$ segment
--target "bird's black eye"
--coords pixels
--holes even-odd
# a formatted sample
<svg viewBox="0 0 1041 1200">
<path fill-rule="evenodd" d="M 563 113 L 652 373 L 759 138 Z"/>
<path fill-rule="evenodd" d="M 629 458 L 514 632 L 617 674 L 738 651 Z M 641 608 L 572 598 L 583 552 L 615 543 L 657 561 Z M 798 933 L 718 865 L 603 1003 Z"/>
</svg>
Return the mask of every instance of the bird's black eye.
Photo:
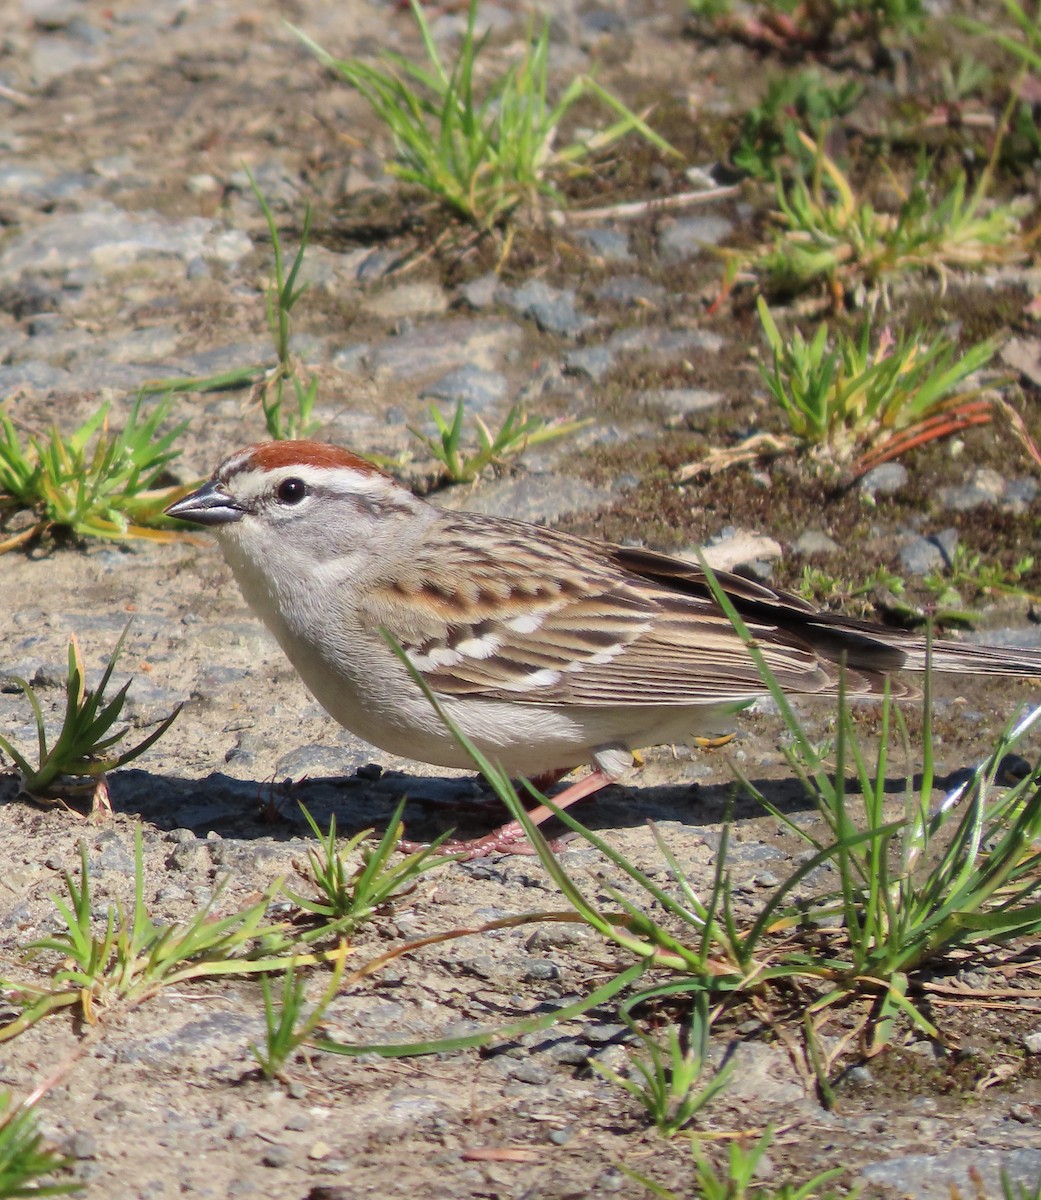
<svg viewBox="0 0 1041 1200">
<path fill-rule="evenodd" d="M 276 489 L 276 496 L 279 502 L 286 505 L 295 505 L 302 501 L 306 494 L 307 490 L 305 483 L 299 478 L 291 477 L 281 482 Z"/>
</svg>

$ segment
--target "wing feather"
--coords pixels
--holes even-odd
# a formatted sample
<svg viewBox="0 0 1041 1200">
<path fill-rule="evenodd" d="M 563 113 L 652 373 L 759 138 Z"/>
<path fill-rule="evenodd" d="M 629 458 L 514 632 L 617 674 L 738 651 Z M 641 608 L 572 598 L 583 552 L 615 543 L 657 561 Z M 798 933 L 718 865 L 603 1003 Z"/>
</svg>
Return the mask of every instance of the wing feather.
<svg viewBox="0 0 1041 1200">
<path fill-rule="evenodd" d="M 492 560 L 474 553 L 474 543 L 488 541 L 488 518 L 446 513 L 433 548 L 415 555 L 407 571 L 382 586 L 368 605 L 369 621 L 384 623 L 436 693 L 457 697 L 475 696 L 554 705 L 695 705 L 747 699 L 765 690 L 755 664 L 729 622 L 709 596 L 678 591 L 671 585 L 687 565 L 663 556 L 643 555 L 636 561 L 654 561 L 655 577 L 637 575 L 610 554 L 614 548 L 549 531 L 497 521 L 504 553 Z M 757 625 L 755 631 L 772 669 L 790 690 L 814 692 L 830 685 L 809 643 L 774 627 Z M 758 601 L 775 594 L 743 580 L 739 589 Z"/>
<path fill-rule="evenodd" d="M 715 601 L 703 570 L 696 564 L 646 550 L 604 544 L 502 518 L 445 511 L 404 570 L 396 563 L 393 577 L 377 583 L 361 616 L 372 626 L 386 625 L 433 689 L 442 695 L 573 706 L 694 705 L 746 700 L 767 690 L 745 645 Z M 848 694 L 878 694 L 891 670 L 924 668 L 925 642 L 915 635 L 820 611 L 800 597 L 720 571 L 715 576 L 738 608 L 781 687 L 792 693 L 830 692 L 837 688 L 837 663 L 846 662 Z M 935 642 L 932 662 L 940 670 L 1041 674 L 1041 652 Z M 896 682 L 894 695 L 912 690 Z"/>
</svg>

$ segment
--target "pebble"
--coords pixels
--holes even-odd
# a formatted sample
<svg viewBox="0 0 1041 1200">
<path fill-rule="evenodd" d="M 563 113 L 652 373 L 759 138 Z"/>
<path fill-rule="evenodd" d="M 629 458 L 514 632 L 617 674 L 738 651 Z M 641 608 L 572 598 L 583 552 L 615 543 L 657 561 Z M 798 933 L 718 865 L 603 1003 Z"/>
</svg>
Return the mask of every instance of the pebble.
<svg viewBox="0 0 1041 1200">
<path fill-rule="evenodd" d="M 574 290 L 553 287 L 540 280 L 532 280 L 515 289 L 503 289 L 502 299 L 506 305 L 515 311 L 534 320 L 542 331 L 573 339 L 586 332 L 597 324 L 596 319 L 580 312 L 577 306 L 576 294 Z"/>
<path fill-rule="evenodd" d="M 549 1057 L 557 1064 L 568 1066 L 580 1066 L 588 1060 L 590 1052 L 588 1047 L 576 1038 L 562 1038 L 555 1040 L 549 1051 Z"/>
<path fill-rule="evenodd" d="M 406 316 L 428 316 L 440 314 L 448 309 L 449 299 L 443 288 L 430 283 L 415 283 L 401 285 L 367 299 L 364 306 L 372 315 L 390 320 Z"/>
<path fill-rule="evenodd" d="M 607 263 L 621 263 L 630 261 L 633 257 L 630 247 L 629 235 L 623 231 L 605 227 L 578 230 L 574 235 L 574 239 L 590 253 Z"/>
<path fill-rule="evenodd" d="M 626 307 L 660 307 L 665 301 L 667 294 L 665 288 L 637 275 L 614 276 L 595 289 L 594 295 L 599 302 L 615 304 Z"/>
<path fill-rule="evenodd" d="M 575 1130 L 572 1126 L 565 1126 L 564 1128 L 550 1131 L 548 1135 L 549 1140 L 555 1145 L 561 1146 L 566 1145 L 573 1139 Z"/>
<path fill-rule="evenodd" d="M 167 1065 L 181 1060 L 186 1055 L 200 1055 L 204 1052 L 214 1056 L 235 1055 L 249 1040 L 256 1040 L 262 1027 L 262 1014 L 246 1014 L 215 1011 L 203 1017 L 188 1021 L 179 1027 L 151 1037 L 136 1038 L 122 1042 L 113 1052 L 118 1054 L 119 1061 L 140 1063 L 151 1066 Z"/>
<path fill-rule="evenodd" d="M 1041 1054 L 1041 1029 L 1027 1034 L 1023 1037 L 1023 1043 L 1024 1047 L 1029 1054 Z"/>
<path fill-rule="evenodd" d="M 583 1028 L 582 1037 L 589 1045 L 600 1045 L 631 1040 L 633 1035 L 629 1026 L 615 1022 L 592 1022 Z"/>
<path fill-rule="evenodd" d="M 659 388 L 640 393 L 637 401 L 643 405 L 654 405 L 663 408 L 670 417 L 686 419 L 698 414 L 715 409 L 724 401 L 723 393 L 703 389 L 687 388 Z"/>
<path fill-rule="evenodd" d="M 863 1065 L 859 1064 L 851 1067 L 844 1073 L 843 1078 L 852 1086 L 859 1089 L 868 1088 L 874 1086 L 874 1078 L 869 1068 Z"/>
<path fill-rule="evenodd" d="M 714 570 L 729 571 L 739 566 L 760 563 L 768 564 L 781 559 L 783 552 L 780 543 L 774 539 L 762 534 L 727 526 L 717 534 L 708 539 L 701 550 L 709 566 Z M 697 561 L 692 549 L 687 549 L 685 555 Z"/>
<path fill-rule="evenodd" d="M 552 1080 L 552 1073 L 544 1067 L 529 1060 L 510 1062 L 507 1073 L 509 1077 L 518 1082 L 535 1086 L 544 1086 Z"/>
<path fill-rule="evenodd" d="M 860 478 L 858 486 L 861 493 L 870 496 L 895 494 L 907 486 L 909 478 L 907 468 L 897 462 L 888 462 L 871 469 Z"/>
<path fill-rule="evenodd" d="M 618 1169 L 611 1167 L 600 1173 L 593 1182 L 592 1194 L 620 1192 L 625 1185 L 626 1177 Z"/>
<path fill-rule="evenodd" d="M 449 372 L 421 391 L 420 398 L 448 403 L 452 405 L 462 402 L 467 411 L 483 412 L 505 400 L 508 394 L 509 386 L 506 376 L 499 371 L 487 370 L 472 364 L 466 364 Z"/>
<path fill-rule="evenodd" d="M 87 272 L 87 279 L 99 281 L 134 264 L 158 258 L 176 258 L 185 263 L 201 255 L 228 265 L 239 262 L 252 248 L 252 242 L 242 230 L 226 229 L 219 223 L 199 216 L 178 220 L 160 218 L 157 214 L 130 214 L 105 201 L 83 212 L 54 215 L 44 224 L 24 231 L 7 241 L 0 256 L 0 282 L 14 282 L 27 272 L 61 277 L 77 267 Z"/>
<path fill-rule="evenodd" d="M 950 566 L 959 540 L 957 530 L 948 529 L 932 535 L 917 535 L 913 537 L 900 548 L 898 554 L 901 568 L 904 573 L 915 576 L 923 576 L 936 571 L 942 571 Z"/>
<path fill-rule="evenodd" d="M 613 352 L 650 354 L 663 361 L 679 358 L 698 352 L 716 354 L 723 348 L 725 341 L 721 335 L 712 331 L 693 329 L 673 329 L 665 327 L 643 327 L 617 330 L 608 340 L 606 344 Z"/>
<path fill-rule="evenodd" d="M 1030 476 L 1011 479 L 1007 483 L 1000 508 L 1015 515 L 1020 515 L 1027 512 L 1038 496 L 1041 486 L 1036 479 Z"/>
<path fill-rule="evenodd" d="M 974 1146 L 941 1154 L 891 1155 L 884 1160 L 861 1169 L 853 1184 L 861 1187 L 894 1189 L 898 1194 L 911 1200 L 939 1200 L 957 1194 L 964 1196 L 987 1195 L 1003 1195 L 1002 1173 L 1006 1173 L 1013 1195 L 1017 1188 L 1033 1190 L 1041 1176 L 1041 1150 L 1022 1149 L 1005 1152 Z"/>
<path fill-rule="evenodd" d="M 333 353 L 331 361 L 334 367 L 351 374 L 360 374 L 370 366 L 371 343 L 366 342 L 350 344 Z"/>
<path fill-rule="evenodd" d="M 438 502 L 445 507 L 461 507 L 471 511 L 511 517 L 536 523 L 552 522 L 567 514 L 596 511 L 613 503 L 615 496 L 613 490 L 595 486 L 575 477 L 552 474 L 532 474 L 497 480 L 459 497 L 453 504 L 453 497 L 438 497 Z"/>
<path fill-rule="evenodd" d="M 29 60 L 31 79 L 36 86 L 43 87 L 55 79 L 77 70 L 95 68 L 104 60 L 97 48 L 85 40 L 77 41 L 62 36 L 41 36 L 33 39 Z"/>
<path fill-rule="evenodd" d="M 838 543 L 822 531 L 818 530 L 806 530 L 798 538 L 791 547 L 793 553 L 801 557 L 826 557 L 838 553 L 841 549 Z"/>
<path fill-rule="evenodd" d="M 459 290 L 460 297 L 472 308 L 476 310 L 483 310 L 491 307 L 495 304 L 500 286 L 500 282 L 497 274 L 493 272 L 488 273 L 466 283 Z"/>
<path fill-rule="evenodd" d="M 665 224 L 658 236 L 657 250 L 660 256 L 667 261 L 676 262 L 700 256 L 710 247 L 717 245 L 732 234 L 734 226 L 728 219 L 719 216 L 708 215 L 671 220 Z"/>
<path fill-rule="evenodd" d="M 594 382 L 600 382 L 615 367 L 615 355 L 607 348 L 602 345 L 567 351 L 563 357 L 563 366 L 566 374 L 585 377 Z"/>
<path fill-rule="evenodd" d="M 361 284 L 370 284 L 387 276 L 401 264 L 401 252 L 397 250 L 378 247 L 367 252 L 358 262 L 355 274 L 356 281 Z"/>
<path fill-rule="evenodd" d="M 530 959 L 521 972 L 521 978 L 527 981 L 549 981 L 558 979 L 560 975 L 560 969 L 553 961 L 545 959 Z"/>
<path fill-rule="evenodd" d="M 995 506 L 1005 493 L 1006 487 L 1004 479 L 994 471 L 979 471 L 975 479 L 962 485 L 940 487 L 937 491 L 937 498 L 941 506 L 950 511 L 959 512 L 972 511 L 982 507 Z M 984 475 L 988 477 L 987 482 L 981 482 L 979 477 Z"/>
<path fill-rule="evenodd" d="M 396 337 L 389 338 L 373 347 L 369 355 L 369 366 L 373 373 L 384 372 L 400 380 L 418 380 L 425 376 L 435 377 L 448 371 L 469 364 L 491 370 L 498 369 L 510 350 L 518 350 L 524 342 L 524 332 L 515 322 L 488 318 L 452 318 L 429 323 Z"/>
</svg>

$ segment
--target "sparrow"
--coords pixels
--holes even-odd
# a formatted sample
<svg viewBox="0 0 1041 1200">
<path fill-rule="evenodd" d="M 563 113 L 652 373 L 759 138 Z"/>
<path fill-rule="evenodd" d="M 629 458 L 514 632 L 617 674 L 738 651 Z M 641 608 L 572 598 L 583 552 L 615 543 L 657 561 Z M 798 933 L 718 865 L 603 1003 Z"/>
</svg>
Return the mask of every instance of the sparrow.
<svg viewBox="0 0 1041 1200">
<path fill-rule="evenodd" d="M 558 777 L 585 763 L 593 770 L 554 800 L 563 807 L 619 778 L 633 764 L 633 751 L 718 733 L 729 717 L 769 691 L 745 643 L 715 599 L 702 566 L 655 551 L 601 542 L 498 516 L 444 510 L 414 495 L 388 474 L 347 450 L 313 440 L 254 443 L 224 459 L 207 483 L 166 508 L 167 514 L 211 529 L 247 603 L 269 629 L 315 699 L 341 726 L 392 754 L 444 767 L 467 768 L 473 765 L 387 641 L 392 638 L 459 728 L 491 760 L 516 777 Z M 795 595 L 721 570 L 714 576 L 742 618 L 780 687 L 790 695 L 836 695 L 843 664 L 848 697 L 880 695 L 893 671 L 935 671 L 1008 676 L 1041 676 L 1041 650 L 934 640 L 823 610 Z M 510 844 L 493 838 L 481 840 L 492 850 Z M 893 679 L 893 695 L 914 690 Z"/>
</svg>

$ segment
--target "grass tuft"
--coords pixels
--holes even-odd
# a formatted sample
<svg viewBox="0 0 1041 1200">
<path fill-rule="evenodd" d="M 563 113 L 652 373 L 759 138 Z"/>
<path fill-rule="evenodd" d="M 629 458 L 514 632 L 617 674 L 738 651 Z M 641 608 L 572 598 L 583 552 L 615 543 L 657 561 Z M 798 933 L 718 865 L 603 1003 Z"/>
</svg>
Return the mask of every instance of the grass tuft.
<svg viewBox="0 0 1041 1200">
<path fill-rule="evenodd" d="M 664 1137 L 671 1137 L 686 1127 L 702 1109 L 727 1086 L 731 1073 L 729 1065 L 717 1072 L 705 1083 L 701 1084 L 701 1076 L 707 1059 L 711 1026 L 708 994 L 703 992 L 693 998 L 689 1021 L 683 1029 L 672 1023 L 665 1028 L 664 1048 L 655 1037 L 643 1033 L 631 1017 L 632 1003 L 623 1003 L 620 1014 L 644 1047 L 645 1057 L 635 1058 L 629 1076 L 624 1077 L 594 1059 L 589 1062 L 596 1073 L 625 1090 L 643 1106 L 649 1118 Z"/>
<path fill-rule="evenodd" d="M 17 1197 L 41 1197 L 63 1195 L 81 1191 L 83 1186 L 75 1181 L 48 1183 L 45 1178 L 70 1167 L 73 1161 L 45 1145 L 44 1140 L 37 1128 L 35 1110 L 30 1104 L 13 1105 L 11 1092 L 0 1092 L 0 1200 Z"/>
<path fill-rule="evenodd" d="M 38 800 L 58 800 L 87 789 L 105 804 L 104 774 L 134 760 L 150 748 L 170 727 L 180 712 L 180 705 L 146 737 L 130 748 L 116 749 L 127 733 L 127 728 L 111 732 L 121 713 L 132 681 L 128 681 L 108 702 L 104 696 L 130 628 L 129 621 L 108 660 L 97 688 L 87 690 L 82 657 L 77 639 L 73 636 L 69 642 L 65 716 L 57 739 L 49 745 L 41 704 L 30 682 L 15 676 L 8 677 L 24 694 L 32 709 L 37 732 L 38 752 L 35 764 L 6 738 L 0 735 L 0 748 L 11 757 L 19 773 L 21 791 Z"/>
<path fill-rule="evenodd" d="M 461 47 L 453 64 L 443 60 L 420 2 L 409 0 L 427 60 L 419 65 L 392 51 L 383 50 L 379 67 L 354 58 L 339 61 L 299 30 L 292 30 L 325 66 L 360 94 L 391 133 L 398 158 L 387 168 L 402 181 L 420 187 L 459 215 L 485 229 L 501 223 L 522 206 L 535 213 L 546 200 L 560 207 L 564 202 L 555 180 L 563 173 L 574 169 L 633 131 L 665 153 L 678 154 L 646 122 L 586 74 L 571 81 L 555 104 L 549 101 L 549 21 L 529 40 L 523 57 L 489 82 L 478 97 L 475 81 L 486 73 L 480 60 L 488 38 L 476 36 L 477 0 L 471 0 Z M 619 118 L 605 130 L 557 147 L 560 125 L 575 103 L 588 96 L 612 110 Z"/>
<path fill-rule="evenodd" d="M 934 437 L 965 427 L 959 417 L 980 414 L 981 388 L 967 386 L 968 379 L 988 365 L 999 347 L 995 341 L 983 342 L 960 356 L 955 345 L 943 336 L 927 341 L 919 334 L 901 334 L 895 338 L 886 327 L 872 344 L 872 320 L 866 317 L 856 339 L 839 332 L 834 346 L 829 343 L 827 325 L 821 324 L 810 342 L 796 329 L 788 342 L 782 338 L 763 297 L 758 298 L 758 311 L 773 363 L 760 366 L 760 374 L 799 443 L 826 455 L 831 462 L 844 463 L 872 448 L 872 462 L 881 461 L 880 452 L 888 439 L 897 439 L 901 448 L 928 438 L 913 439 L 916 430 Z"/>
<path fill-rule="evenodd" d="M 463 448 L 464 404 L 460 399 L 451 422 L 447 420 L 435 404 L 431 406 L 430 413 L 439 433 L 436 439 L 413 427 L 408 430 L 418 439 L 441 466 L 445 480 L 454 484 L 474 481 L 489 467 L 511 457 L 519 456 L 529 447 L 567 436 L 591 423 L 591 419 L 571 420 L 547 423 L 537 416 L 526 416 L 518 404 L 512 407 L 498 431 L 494 435 L 479 416 L 474 417 L 478 447 L 471 453 Z"/>
<path fill-rule="evenodd" d="M 33 524 L 0 542 L 0 554 L 49 533 L 62 532 L 79 537 L 110 539 L 143 538 L 170 540 L 177 536 L 162 510 L 189 487 L 158 487 L 170 462 L 180 454 L 172 445 L 188 426 L 185 421 L 161 434 L 159 430 L 169 414 L 169 401 L 159 401 L 146 416 L 141 414 L 142 398 L 138 396 L 120 433 L 112 434 L 108 428 L 109 403 L 104 404 L 70 435 L 63 435 L 56 425 L 44 436 L 29 435 L 24 445 L 10 416 L 0 411 L 0 519 L 13 511 L 30 510 Z"/>
<path fill-rule="evenodd" d="M 372 831 L 364 830 L 355 835 L 342 847 L 338 847 L 334 815 L 325 834 L 305 807 L 300 809 L 318 840 L 318 849 L 308 849 L 307 873 L 320 896 L 314 901 L 286 889 L 285 894 L 303 913 L 320 920 L 304 940 L 351 932 L 386 906 L 410 893 L 420 877 L 454 859 L 449 855 L 437 855 L 438 846 L 447 839 L 447 833 L 428 846 L 398 858 L 397 849 L 403 833 L 402 816 L 407 801 L 403 798 L 375 847 L 362 844 Z M 353 868 L 349 867 L 347 859 L 361 847 L 361 863 Z"/>
<path fill-rule="evenodd" d="M 73 1009 L 89 1024 L 144 1003 L 164 987 L 196 979 L 284 970 L 293 943 L 287 924 L 268 922 L 267 911 L 282 882 L 277 880 L 259 901 L 229 915 L 217 918 L 213 911 L 223 889 L 219 884 L 208 903 L 186 922 L 157 925 L 145 905 L 142 836 L 139 828 L 135 836 L 134 900 L 128 911 L 119 903 L 109 905 L 101 921 L 97 921 L 86 848 L 81 842 L 79 882 L 67 871 L 63 873 L 67 897 L 51 896 L 61 925 L 57 932 L 28 944 L 27 954 L 32 960 L 45 953 L 59 956 L 47 985 L 4 979 L 0 983 L 7 999 L 22 1011 L 0 1029 L 0 1041 L 10 1040 L 56 1010 Z M 296 962 L 318 961 L 313 955 L 297 956 Z"/>
<path fill-rule="evenodd" d="M 922 158 L 896 212 L 881 212 L 870 201 L 857 196 L 850 179 L 817 143 L 800 130 L 797 139 L 812 156 L 812 168 L 799 167 L 789 181 L 777 177 L 777 230 L 772 243 L 730 268 L 731 276 L 744 265 L 759 273 L 771 294 L 793 295 L 824 283 L 838 308 L 848 294 L 868 293 L 886 298 L 889 279 L 908 272 L 927 271 L 939 277 L 943 286 L 951 269 L 975 269 L 1021 261 L 1028 253 L 1017 213 L 1009 204 L 985 202 L 991 172 L 984 172 L 972 194 L 968 193 L 966 176 L 960 170 L 946 186 L 931 179 L 929 162 Z"/>
</svg>

